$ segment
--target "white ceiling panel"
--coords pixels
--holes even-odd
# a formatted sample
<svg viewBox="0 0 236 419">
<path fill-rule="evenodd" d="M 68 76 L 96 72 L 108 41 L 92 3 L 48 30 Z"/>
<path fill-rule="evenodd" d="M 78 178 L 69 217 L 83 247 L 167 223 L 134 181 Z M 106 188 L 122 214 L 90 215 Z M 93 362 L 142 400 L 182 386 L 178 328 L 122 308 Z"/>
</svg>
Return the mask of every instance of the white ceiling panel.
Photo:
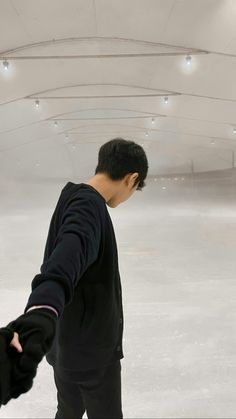
<svg viewBox="0 0 236 419">
<path fill-rule="evenodd" d="M 162 34 L 162 38 L 165 42 L 169 42 L 175 45 L 189 46 L 197 48 L 203 48 L 209 50 L 225 52 L 225 48 L 231 40 L 235 33 L 236 4 L 234 0 L 176 0 L 173 7 L 167 24 L 165 30 Z"/>
<path fill-rule="evenodd" d="M 161 35 L 164 29 L 173 5 L 175 1 L 173 0 L 128 0 L 124 1 L 108 0 L 95 0 L 97 20 L 97 34 L 100 36 L 109 36 L 112 32 L 113 36 L 118 36 L 156 42 L 156 41 Z"/>
<path fill-rule="evenodd" d="M 21 45 L 29 42 L 30 36 L 26 29 L 19 18 L 19 13 L 15 9 L 11 1 L 7 0 L 1 0 L 0 5 L 0 51 L 4 51 Z M 13 30 L 8 30 L 10 26 Z"/>
<path fill-rule="evenodd" d="M 165 164 L 165 170 L 171 170 L 173 160 L 171 154 L 174 148 L 181 150 L 181 168 L 187 167 L 183 159 L 199 159 L 198 170 L 216 170 L 217 164 L 223 169 L 216 153 L 226 153 L 230 156 L 236 145 L 234 129 L 236 125 L 235 105 L 236 101 L 236 58 L 230 54 L 234 54 L 236 34 L 235 23 L 236 6 L 234 1 L 202 0 L 152 0 L 148 1 L 134 0 L 44 1 L 24 0 L 7 2 L 3 0 L 0 5 L 0 159 L 4 160 L 2 171 L 11 166 L 11 175 L 19 176 L 19 168 L 14 162 L 18 154 L 22 163 L 21 172 L 27 167 L 31 152 L 42 148 L 42 159 L 48 143 L 48 157 L 38 167 L 38 174 L 41 167 L 47 175 L 53 165 L 57 171 L 62 162 L 54 159 L 58 150 L 66 155 L 76 153 L 75 145 L 79 146 L 84 160 L 91 158 L 86 145 L 97 144 L 119 135 L 145 144 L 145 148 L 161 155 L 166 145 L 165 155 L 170 157 L 170 164 Z M 159 172 L 161 158 L 154 154 L 150 169 L 152 173 Z M 204 146 L 211 157 L 201 162 L 199 153 L 204 156 Z M 191 54 L 191 66 L 186 63 L 186 54 Z M 3 60 L 8 60 L 9 66 L 7 72 L 3 66 Z M 38 98 L 41 102 L 38 110 L 34 105 Z M 11 153 L 15 153 L 12 167 L 10 163 Z M 163 102 L 167 94 L 168 104 Z M 155 123 L 150 122 L 155 115 Z"/>
<path fill-rule="evenodd" d="M 12 0 L 11 2 L 13 11 L 17 15 L 22 26 L 28 34 L 28 40 L 36 42 L 56 38 L 60 35 L 60 37 L 67 37 L 69 32 L 71 36 L 75 36 L 79 33 L 80 35 L 91 36 L 96 34 L 96 15 L 93 0 L 68 0 L 64 1 L 50 0 L 51 1 L 43 0 L 38 1 L 36 0 Z"/>
</svg>

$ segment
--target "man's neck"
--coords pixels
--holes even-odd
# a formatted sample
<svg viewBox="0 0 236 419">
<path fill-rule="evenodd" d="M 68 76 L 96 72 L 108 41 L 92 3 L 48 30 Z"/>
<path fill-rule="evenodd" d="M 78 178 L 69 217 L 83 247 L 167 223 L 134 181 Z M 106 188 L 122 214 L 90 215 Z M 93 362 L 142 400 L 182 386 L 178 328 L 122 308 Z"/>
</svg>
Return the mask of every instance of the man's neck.
<svg viewBox="0 0 236 419">
<path fill-rule="evenodd" d="M 86 182 L 85 183 L 91 186 L 97 190 L 104 198 L 107 203 L 110 199 L 111 199 L 114 194 L 115 190 L 114 189 L 114 183 L 108 179 L 105 175 L 101 174 L 97 174 L 91 178 Z"/>
</svg>

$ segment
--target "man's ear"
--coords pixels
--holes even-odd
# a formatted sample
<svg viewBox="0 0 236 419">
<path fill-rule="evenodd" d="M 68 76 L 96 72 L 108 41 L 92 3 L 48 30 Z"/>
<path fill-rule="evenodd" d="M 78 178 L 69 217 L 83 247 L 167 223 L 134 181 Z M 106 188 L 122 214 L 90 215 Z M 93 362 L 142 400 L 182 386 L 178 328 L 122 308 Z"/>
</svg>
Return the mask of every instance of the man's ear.
<svg viewBox="0 0 236 419">
<path fill-rule="evenodd" d="M 135 187 L 135 183 L 138 178 L 139 174 L 136 172 L 132 175 L 133 179 L 133 189 Z"/>
<path fill-rule="evenodd" d="M 138 179 L 139 175 L 139 173 L 135 172 L 134 177 L 135 181 Z"/>
</svg>

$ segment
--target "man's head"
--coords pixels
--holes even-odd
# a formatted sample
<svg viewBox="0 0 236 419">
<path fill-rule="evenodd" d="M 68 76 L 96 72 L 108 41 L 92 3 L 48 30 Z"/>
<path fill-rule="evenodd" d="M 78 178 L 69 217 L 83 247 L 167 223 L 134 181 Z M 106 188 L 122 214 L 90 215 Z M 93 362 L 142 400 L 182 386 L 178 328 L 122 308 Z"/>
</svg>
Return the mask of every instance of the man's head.
<svg viewBox="0 0 236 419">
<path fill-rule="evenodd" d="M 132 141 L 128 141 L 121 138 L 115 138 L 102 145 L 99 151 L 98 160 L 98 164 L 95 171 L 95 176 L 91 179 L 90 184 L 96 188 L 105 198 L 108 205 L 113 208 L 125 201 L 137 190 L 141 190 L 146 185 L 144 181 L 147 175 L 148 169 L 148 161 L 144 149 L 139 145 Z"/>
</svg>

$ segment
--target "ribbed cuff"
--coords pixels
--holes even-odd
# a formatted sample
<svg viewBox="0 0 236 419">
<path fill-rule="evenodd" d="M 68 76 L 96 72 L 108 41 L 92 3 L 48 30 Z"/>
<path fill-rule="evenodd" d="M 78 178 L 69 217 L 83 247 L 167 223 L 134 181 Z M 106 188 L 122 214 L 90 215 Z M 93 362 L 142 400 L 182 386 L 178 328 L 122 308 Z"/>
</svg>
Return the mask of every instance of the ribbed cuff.
<svg viewBox="0 0 236 419">
<path fill-rule="evenodd" d="M 26 310 L 26 312 L 31 311 L 29 310 L 40 308 L 48 308 L 55 312 L 55 313 L 57 316 L 57 317 L 59 316 L 57 310 L 56 311 L 53 307 L 46 305 L 39 305 L 37 306 L 33 306 Z"/>
</svg>

